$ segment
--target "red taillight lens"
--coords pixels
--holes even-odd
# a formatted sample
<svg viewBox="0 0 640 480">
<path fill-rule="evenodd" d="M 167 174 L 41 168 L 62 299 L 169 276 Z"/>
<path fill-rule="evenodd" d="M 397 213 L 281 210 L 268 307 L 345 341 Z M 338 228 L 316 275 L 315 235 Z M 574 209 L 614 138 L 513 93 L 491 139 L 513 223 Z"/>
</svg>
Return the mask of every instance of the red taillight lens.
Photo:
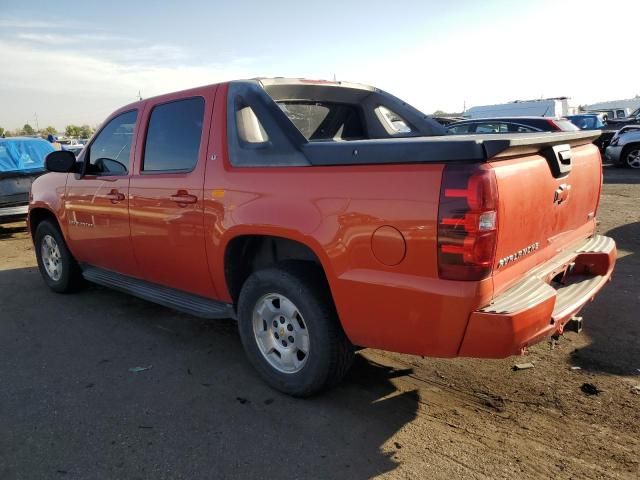
<svg viewBox="0 0 640 480">
<path fill-rule="evenodd" d="M 438 221 L 438 265 L 440 278 L 452 280 L 479 280 L 485 278 L 490 274 L 494 260 L 497 230 L 497 187 L 494 173 L 490 167 L 473 165 L 447 165 L 444 170 L 441 185 Z"/>
<path fill-rule="evenodd" d="M 547 118 L 546 121 L 552 127 L 554 131 L 560 131 L 562 130 L 554 120 L 550 119 Z"/>
</svg>

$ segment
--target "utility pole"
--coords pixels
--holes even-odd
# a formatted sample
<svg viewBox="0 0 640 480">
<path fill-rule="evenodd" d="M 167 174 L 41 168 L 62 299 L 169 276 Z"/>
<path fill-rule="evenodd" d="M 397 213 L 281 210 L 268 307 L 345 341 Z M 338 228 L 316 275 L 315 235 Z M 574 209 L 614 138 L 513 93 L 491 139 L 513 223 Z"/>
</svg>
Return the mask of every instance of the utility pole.
<svg viewBox="0 0 640 480">
<path fill-rule="evenodd" d="M 142 99 L 141 92 L 139 89 L 137 96 L 139 101 L 143 100 Z"/>
<path fill-rule="evenodd" d="M 38 118 L 37 112 L 34 113 L 36 127 L 36 131 L 39 131 L 39 127 Z"/>
</svg>

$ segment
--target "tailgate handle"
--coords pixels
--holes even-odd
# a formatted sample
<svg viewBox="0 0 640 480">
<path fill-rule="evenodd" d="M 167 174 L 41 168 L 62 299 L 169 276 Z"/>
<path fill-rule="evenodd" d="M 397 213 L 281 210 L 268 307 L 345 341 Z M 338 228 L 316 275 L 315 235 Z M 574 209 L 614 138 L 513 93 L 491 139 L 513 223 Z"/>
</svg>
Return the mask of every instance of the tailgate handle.
<svg viewBox="0 0 640 480">
<path fill-rule="evenodd" d="M 546 159 L 549 165 L 554 178 L 557 178 L 565 176 L 571 171 L 571 162 L 572 154 L 570 145 L 565 144 L 548 147 L 543 150 L 542 154 Z"/>
</svg>

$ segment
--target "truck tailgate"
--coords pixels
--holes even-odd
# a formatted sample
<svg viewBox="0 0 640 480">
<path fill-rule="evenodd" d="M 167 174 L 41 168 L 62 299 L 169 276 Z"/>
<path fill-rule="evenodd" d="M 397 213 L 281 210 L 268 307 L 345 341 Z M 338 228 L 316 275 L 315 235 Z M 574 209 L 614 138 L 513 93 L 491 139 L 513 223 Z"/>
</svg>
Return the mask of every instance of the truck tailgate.
<svg viewBox="0 0 640 480">
<path fill-rule="evenodd" d="M 580 240 L 590 237 L 595 229 L 595 218 L 602 180 L 601 159 L 597 147 L 591 143 L 575 146 L 563 145 L 559 155 L 565 158 L 565 165 L 560 166 L 564 171 L 560 172 L 556 162 L 560 162 L 557 151 L 551 148 L 532 154 L 517 156 L 492 163 L 497 182 L 499 202 L 498 219 L 499 224 L 493 277 L 494 287 L 494 296 L 499 294 L 519 280 L 527 272 L 555 256 Z"/>
</svg>

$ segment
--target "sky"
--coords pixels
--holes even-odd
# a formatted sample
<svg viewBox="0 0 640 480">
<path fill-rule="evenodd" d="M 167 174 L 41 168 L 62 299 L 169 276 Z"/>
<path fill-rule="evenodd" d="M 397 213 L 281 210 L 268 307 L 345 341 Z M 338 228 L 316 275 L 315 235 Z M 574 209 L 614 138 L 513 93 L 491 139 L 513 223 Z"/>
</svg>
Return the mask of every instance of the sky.
<svg viewBox="0 0 640 480">
<path fill-rule="evenodd" d="M 326 0 L 320 1 L 224 1 L 211 0 L 74 2 L 62 0 L 56 2 L 0 0 L 0 127 L 15 129 L 27 123 L 41 128 L 51 125 L 59 129 L 70 123 L 96 126 L 112 111 L 137 99 L 138 91 L 144 97 L 232 79 L 276 76 L 333 79 L 371 84 L 392 93 L 428 114 L 436 110 L 461 111 L 464 107 L 551 96 L 569 96 L 573 105 L 632 97 L 640 93 L 640 65 L 635 54 L 638 42 L 635 20 L 640 17 L 640 2 L 636 0 L 610 2 L 585 0 L 385 1 Z"/>
</svg>

